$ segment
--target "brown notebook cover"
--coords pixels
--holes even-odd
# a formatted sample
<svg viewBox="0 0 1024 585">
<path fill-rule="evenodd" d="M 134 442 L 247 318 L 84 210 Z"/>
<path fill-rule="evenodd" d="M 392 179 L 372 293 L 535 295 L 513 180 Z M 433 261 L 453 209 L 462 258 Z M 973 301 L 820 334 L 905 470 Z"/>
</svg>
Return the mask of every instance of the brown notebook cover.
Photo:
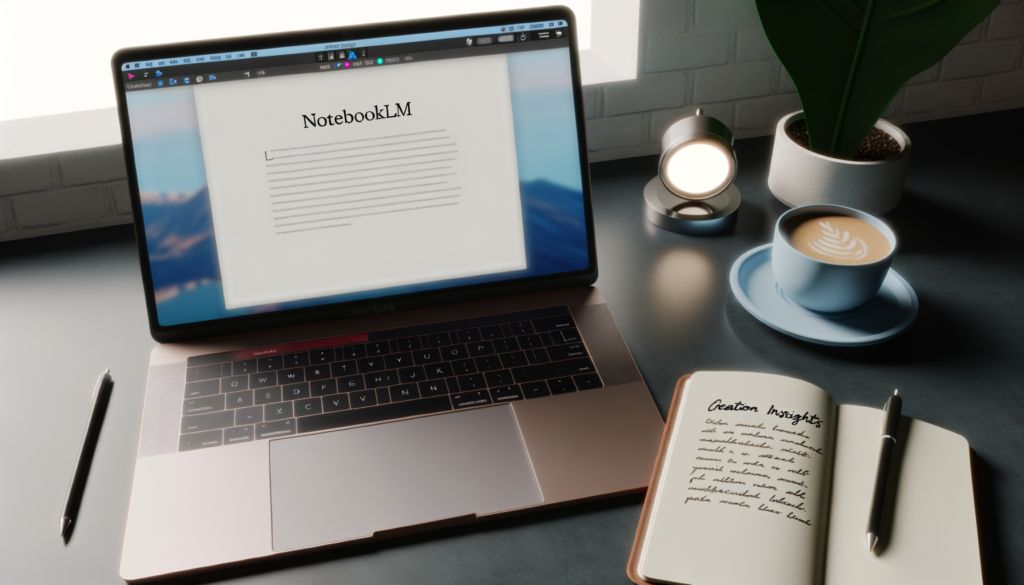
<svg viewBox="0 0 1024 585">
<path fill-rule="evenodd" d="M 650 509 L 654 500 L 653 495 L 657 492 L 659 480 L 666 453 L 666 442 L 671 435 L 682 399 L 684 385 L 692 375 L 688 374 L 680 378 L 677 382 L 672 402 L 667 417 L 667 421 L 659 450 L 652 473 L 652 477 L 645 500 L 627 566 L 627 576 L 635 583 L 639 585 L 654 585 L 640 578 L 637 569 L 643 534 L 649 521 Z"/>
<path fill-rule="evenodd" d="M 682 400 L 684 388 L 692 374 L 688 374 L 681 377 L 677 382 L 672 402 L 666 420 L 666 425 L 653 470 L 650 484 L 645 499 L 627 566 L 627 575 L 631 581 L 639 585 L 658 585 L 649 582 L 640 577 L 637 569 L 642 545 L 643 535 L 647 528 L 654 499 L 653 494 L 657 493 L 659 486 L 659 480 L 666 456 L 666 442 L 672 434 Z M 977 462 L 977 455 L 972 447 L 969 451 L 971 463 L 972 480 L 975 496 L 978 492 L 979 488 L 976 470 Z M 982 582 L 989 582 L 984 542 L 980 547 L 982 559 Z M 982 514 L 977 514 L 979 540 L 983 540 L 982 521 Z M 977 497 L 974 504 L 977 505 Z"/>
</svg>

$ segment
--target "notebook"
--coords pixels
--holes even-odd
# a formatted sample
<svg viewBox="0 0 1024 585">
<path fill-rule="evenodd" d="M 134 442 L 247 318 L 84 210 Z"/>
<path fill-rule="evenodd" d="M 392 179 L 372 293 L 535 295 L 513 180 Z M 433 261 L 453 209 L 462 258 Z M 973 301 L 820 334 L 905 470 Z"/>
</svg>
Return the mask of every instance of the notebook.
<svg viewBox="0 0 1024 585">
<path fill-rule="evenodd" d="M 634 582 L 710 585 L 742 583 L 801 585 L 894 584 L 982 584 L 982 572 L 968 443 L 962 436 L 918 420 L 901 417 L 897 452 L 878 554 L 867 552 L 865 531 L 878 454 L 882 409 L 837 404 L 824 390 L 801 380 L 775 375 L 738 372 L 700 372 L 680 379 L 627 572 Z"/>
</svg>

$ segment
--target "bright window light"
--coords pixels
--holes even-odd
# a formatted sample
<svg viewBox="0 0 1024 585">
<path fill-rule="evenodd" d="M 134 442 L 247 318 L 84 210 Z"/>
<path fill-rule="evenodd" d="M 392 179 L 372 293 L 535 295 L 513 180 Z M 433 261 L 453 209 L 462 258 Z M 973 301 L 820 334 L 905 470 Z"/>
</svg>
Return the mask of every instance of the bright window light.
<svg viewBox="0 0 1024 585">
<path fill-rule="evenodd" d="M 4 2 L 0 12 L 0 121 L 114 107 L 115 100 L 109 65 L 112 53 L 125 47 L 379 22 L 551 5 L 551 0 L 377 0 L 373 2 L 343 2 L 319 0 L 291 0 L 287 3 L 259 1 L 238 4 L 205 0 L 177 0 L 168 3 L 110 0 L 99 2 L 55 0 L 48 2 Z M 635 78 L 639 0 L 562 0 L 577 16 L 584 84 Z"/>
</svg>

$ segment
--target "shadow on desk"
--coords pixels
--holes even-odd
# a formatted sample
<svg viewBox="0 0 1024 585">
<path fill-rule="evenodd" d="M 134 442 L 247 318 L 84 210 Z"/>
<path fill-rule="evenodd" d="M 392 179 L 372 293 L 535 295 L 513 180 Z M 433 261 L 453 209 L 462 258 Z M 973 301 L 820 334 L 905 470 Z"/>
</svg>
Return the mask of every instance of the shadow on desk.
<svg viewBox="0 0 1024 585">
<path fill-rule="evenodd" d="M 159 580 L 161 584 L 175 585 L 180 584 L 199 585 L 275 571 L 367 555 L 380 551 L 399 548 L 419 543 L 449 539 L 456 545 L 454 537 L 465 536 L 578 516 L 600 511 L 633 506 L 637 508 L 636 515 L 639 519 L 639 507 L 644 502 L 645 493 L 639 493 L 516 516 L 430 531 L 414 535 L 388 539 L 382 542 L 335 548 L 309 553 L 218 569 Z M 628 557 L 628 547 L 625 547 L 622 559 L 622 574 L 625 581 L 625 568 Z M 560 564 L 558 550 L 551 552 L 553 562 Z M 630 541 L 633 532 L 628 531 L 622 535 L 624 542 Z M 538 574 L 538 580 L 545 578 Z"/>
<path fill-rule="evenodd" d="M 1001 585 L 1009 582 L 1006 572 L 1005 554 L 1002 548 L 1002 541 L 998 537 L 998 512 L 995 500 L 995 491 L 994 484 L 995 474 L 993 469 L 971 448 L 971 463 L 974 487 L 976 512 L 978 521 L 979 541 L 981 553 L 983 580 L 986 585 Z"/>
</svg>

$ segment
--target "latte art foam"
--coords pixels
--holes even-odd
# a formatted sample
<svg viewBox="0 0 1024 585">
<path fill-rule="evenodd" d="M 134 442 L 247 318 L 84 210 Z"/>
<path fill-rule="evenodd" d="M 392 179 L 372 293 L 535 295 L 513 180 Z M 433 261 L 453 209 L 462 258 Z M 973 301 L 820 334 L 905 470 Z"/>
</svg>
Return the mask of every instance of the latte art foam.
<svg viewBox="0 0 1024 585">
<path fill-rule="evenodd" d="M 833 216 L 803 216 L 788 222 L 786 226 L 790 241 L 794 248 L 812 258 L 825 262 L 836 264 L 862 264 L 878 261 L 890 253 L 890 245 L 888 239 L 875 227 L 859 219 L 845 216 L 831 215 Z"/>
</svg>

